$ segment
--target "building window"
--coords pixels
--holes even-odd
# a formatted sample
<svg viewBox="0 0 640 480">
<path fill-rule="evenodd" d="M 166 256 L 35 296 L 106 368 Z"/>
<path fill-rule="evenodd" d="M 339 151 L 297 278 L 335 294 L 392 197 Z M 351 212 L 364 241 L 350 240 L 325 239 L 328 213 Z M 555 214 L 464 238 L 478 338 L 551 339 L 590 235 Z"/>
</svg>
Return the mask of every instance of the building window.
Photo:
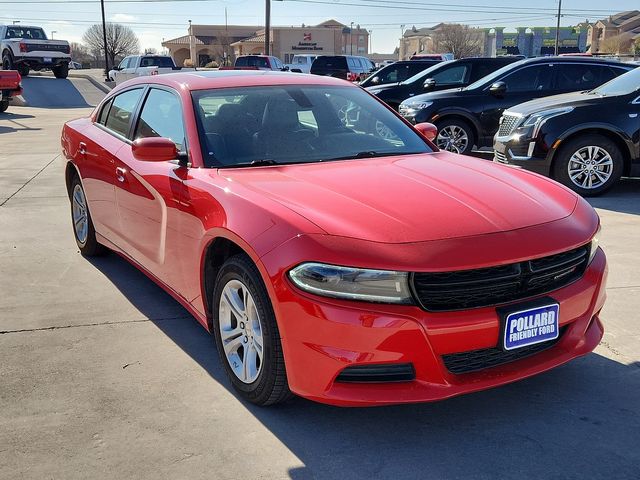
<svg viewBox="0 0 640 480">
<path fill-rule="evenodd" d="M 360 35 L 359 38 L 359 43 L 363 43 L 364 41 L 364 35 Z"/>
<path fill-rule="evenodd" d="M 366 50 L 364 47 L 358 47 L 358 53 L 360 54 L 364 54 Z"/>
</svg>

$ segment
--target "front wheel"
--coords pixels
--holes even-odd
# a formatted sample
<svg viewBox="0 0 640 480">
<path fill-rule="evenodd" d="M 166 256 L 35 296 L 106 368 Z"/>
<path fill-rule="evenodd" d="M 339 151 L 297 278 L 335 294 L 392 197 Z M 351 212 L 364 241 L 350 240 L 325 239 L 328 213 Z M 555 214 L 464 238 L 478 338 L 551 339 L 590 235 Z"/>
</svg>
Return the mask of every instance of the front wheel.
<svg viewBox="0 0 640 480">
<path fill-rule="evenodd" d="M 218 273 L 213 294 L 213 330 L 218 351 L 225 370 L 235 389 L 248 401 L 263 406 L 279 403 L 291 397 L 288 386 L 279 332 L 272 306 L 258 269 L 246 255 L 237 255 L 228 259 L 223 265 Z"/>
<path fill-rule="evenodd" d="M 21 77 L 26 77 L 29 75 L 30 71 L 30 69 L 28 65 L 23 63 L 18 65 L 17 69 Z"/>
<path fill-rule="evenodd" d="M 604 136 L 596 134 L 588 134 L 570 140 L 558 151 L 553 170 L 553 178 L 583 196 L 595 196 L 605 192 L 615 185 L 622 175 L 623 171 L 624 161 L 621 151 L 614 142 Z"/>
<path fill-rule="evenodd" d="M 469 154 L 475 143 L 475 138 L 473 130 L 467 122 L 455 119 L 444 119 L 436 124 L 438 132 L 435 142 L 439 149 L 461 154 Z"/>
<path fill-rule="evenodd" d="M 8 109 L 9 105 L 9 100 L 3 100 L 1 101 L 0 102 L 0 113 L 4 112 Z"/>
</svg>

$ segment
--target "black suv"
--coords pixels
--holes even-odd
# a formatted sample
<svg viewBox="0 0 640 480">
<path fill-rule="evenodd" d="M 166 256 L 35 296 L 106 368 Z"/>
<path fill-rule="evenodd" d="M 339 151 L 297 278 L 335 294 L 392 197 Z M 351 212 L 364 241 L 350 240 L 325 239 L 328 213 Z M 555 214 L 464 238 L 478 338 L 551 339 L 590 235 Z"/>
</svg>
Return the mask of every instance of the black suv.
<svg viewBox="0 0 640 480">
<path fill-rule="evenodd" d="M 354 82 L 364 80 L 371 73 L 375 70 L 375 66 L 370 60 L 365 57 L 357 56 L 344 55 L 340 56 L 318 56 L 313 62 L 310 69 L 310 74 L 330 76 L 347 80 Z"/>
<path fill-rule="evenodd" d="M 640 176 L 640 67 L 629 72 L 593 90 L 549 97 L 524 103 L 505 111 L 494 141 L 494 162 L 513 164 L 544 175 L 550 176 L 584 196 L 596 195 L 604 192 L 615 184 L 621 176 Z"/>
<path fill-rule="evenodd" d="M 592 89 L 630 70 L 636 66 L 610 60 L 595 59 L 584 57 L 544 57 L 518 61 L 500 69 L 465 88 L 444 91 L 420 95 L 404 101 L 400 106 L 400 114 L 413 123 L 429 122 L 435 123 L 439 130 L 436 142 L 440 148 L 459 153 L 469 153 L 475 144 L 479 147 L 492 146 L 494 134 L 498 131 L 499 120 L 504 110 L 521 103 L 538 98 L 556 94 Z"/>
<path fill-rule="evenodd" d="M 396 110 L 403 101 L 411 97 L 427 92 L 466 86 L 508 64 L 518 61 L 523 57 L 504 56 L 495 58 L 472 58 L 441 62 L 399 83 L 379 86 L 372 86 L 364 85 L 370 93 L 375 95 Z M 408 63 L 418 62 L 417 59 Z"/>
<path fill-rule="evenodd" d="M 392 84 L 397 84 L 406 80 L 434 65 L 441 63 L 441 60 L 431 59 L 426 60 L 419 60 L 399 61 L 385 66 L 375 72 L 359 85 L 364 88 L 374 86 Z"/>
</svg>

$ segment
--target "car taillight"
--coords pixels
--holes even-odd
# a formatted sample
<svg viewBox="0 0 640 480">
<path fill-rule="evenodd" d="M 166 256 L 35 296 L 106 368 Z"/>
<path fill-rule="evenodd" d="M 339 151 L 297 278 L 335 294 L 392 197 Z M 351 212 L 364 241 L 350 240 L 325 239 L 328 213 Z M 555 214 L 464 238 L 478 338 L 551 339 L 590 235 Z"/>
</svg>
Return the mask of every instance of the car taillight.
<svg viewBox="0 0 640 480">
<path fill-rule="evenodd" d="M 347 80 L 353 82 L 357 81 L 358 79 L 358 74 L 350 72 L 348 72 L 347 75 Z"/>
<path fill-rule="evenodd" d="M 19 47 L 20 52 L 27 52 L 27 45 L 25 43 L 21 43 L 20 42 Z"/>
</svg>

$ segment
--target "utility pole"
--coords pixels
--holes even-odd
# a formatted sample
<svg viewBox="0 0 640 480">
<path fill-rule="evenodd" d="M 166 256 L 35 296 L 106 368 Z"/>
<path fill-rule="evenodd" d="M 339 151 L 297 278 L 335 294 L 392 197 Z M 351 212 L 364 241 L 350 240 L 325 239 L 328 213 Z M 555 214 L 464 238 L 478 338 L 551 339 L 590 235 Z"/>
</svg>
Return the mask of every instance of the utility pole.
<svg viewBox="0 0 640 480">
<path fill-rule="evenodd" d="M 105 77 L 108 77 L 109 67 L 108 57 L 107 42 L 106 24 L 104 0 L 101 0 L 102 27 L 103 31 L 103 41 L 105 60 L 105 69 L 104 71 Z"/>
<path fill-rule="evenodd" d="M 271 18 L 270 20 L 271 12 L 271 0 L 265 0 L 265 43 L 264 47 L 265 51 L 265 55 L 270 55 L 270 28 Z"/>
<path fill-rule="evenodd" d="M 351 22 L 350 25 L 350 54 L 353 55 L 353 28 L 354 22 Z"/>
<path fill-rule="evenodd" d="M 561 6 L 562 0 L 558 0 L 558 6 L 557 23 L 555 41 L 555 55 L 557 56 L 559 53 L 559 42 L 560 26 L 561 10 Z"/>
</svg>

